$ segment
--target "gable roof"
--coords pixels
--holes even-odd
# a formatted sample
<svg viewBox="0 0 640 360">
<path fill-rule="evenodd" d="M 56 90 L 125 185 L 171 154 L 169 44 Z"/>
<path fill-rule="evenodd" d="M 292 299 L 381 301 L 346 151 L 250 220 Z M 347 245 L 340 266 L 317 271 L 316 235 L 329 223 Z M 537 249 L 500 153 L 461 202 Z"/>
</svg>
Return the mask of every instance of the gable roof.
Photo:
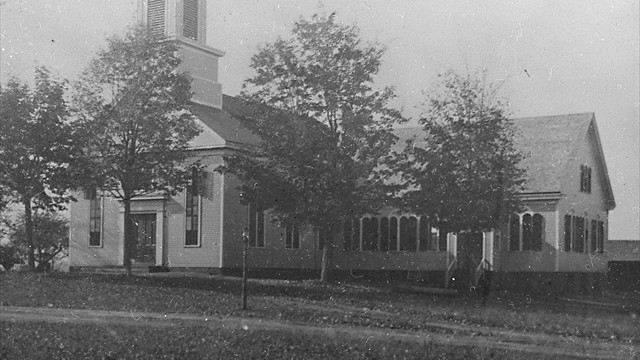
<svg viewBox="0 0 640 360">
<path fill-rule="evenodd" d="M 565 173 L 566 167 L 575 154 L 580 143 L 586 136 L 590 122 L 594 117 L 592 113 L 522 118 L 512 120 L 516 131 L 514 145 L 525 157 L 520 164 L 527 170 L 528 180 L 525 185 L 526 192 L 551 192 L 560 190 L 562 177 Z"/>
<path fill-rule="evenodd" d="M 593 113 L 521 118 L 513 119 L 515 133 L 514 146 L 526 156 L 520 164 L 527 170 L 528 179 L 525 185 L 525 193 L 554 193 L 560 191 L 563 176 L 569 163 L 575 156 L 581 142 L 588 136 L 594 136 L 597 156 L 603 170 L 602 182 L 604 187 L 605 200 L 609 209 L 613 209 L 615 205 L 613 194 L 601 145 Z M 421 127 L 395 129 L 395 133 L 399 139 L 393 150 L 400 151 L 404 148 L 406 140 L 411 138 L 425 141 Z"/>
<path fill-rule="evenodd" d="M 223 104 L 222 109 L 215 108 L 210 106 L 195 103 L 189 108 L 203 126 L 203 132 L 191 141 L 190 148 L 193 149 L 220 148 L 226 147 L 233 148 L 238 148 L 247 145 L 253 146 L 259 144 L 259 138 L 241 125 L 239 118 L 248 115 L 250 111 L 248 104 L 240 99 L 227 95 L 223 95 Z"/>
</svg>

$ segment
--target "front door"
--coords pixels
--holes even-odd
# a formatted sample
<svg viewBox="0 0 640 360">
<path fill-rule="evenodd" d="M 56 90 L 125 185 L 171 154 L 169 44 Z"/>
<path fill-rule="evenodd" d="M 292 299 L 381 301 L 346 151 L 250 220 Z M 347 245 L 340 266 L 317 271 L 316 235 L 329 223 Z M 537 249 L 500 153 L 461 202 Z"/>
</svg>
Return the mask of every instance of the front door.
<svg viewBox="0 0 640 360">
<path fill-rule="evenodd" d="M 137 262 L 150 263 L 155 264 L 156 240 L 156 214 L 132 214 L 133 226 L 133 233 L 135 237 L 134 245 L 132 248 L 132 254 L 131 258 Z"/>
<path fill-rule="evenodd" d="M 475 233 L 459 233 L 457 237 L 457 247 L 458 269 L 475 270 L 480 263 L 483 257 L 483 233 L 479 232 Z"/>
</svg>

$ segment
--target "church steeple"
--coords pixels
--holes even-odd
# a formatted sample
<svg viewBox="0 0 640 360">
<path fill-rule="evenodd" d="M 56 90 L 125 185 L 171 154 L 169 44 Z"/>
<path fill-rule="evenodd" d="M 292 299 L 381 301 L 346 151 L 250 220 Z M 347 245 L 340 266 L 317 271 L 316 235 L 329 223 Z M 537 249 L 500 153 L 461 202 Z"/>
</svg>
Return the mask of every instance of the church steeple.
<svg viewBox="0 0 640 360">
<path fill-rule="evenodd" d="M 206 45 L 206 0 L 139 0 L 138 11 L 139 21 L 149 26 L 152 31 L 164 34 L 178 43 L 182 60 L 179 70 L 189 72 L 193 79 L 192 89 L 194 93 L 192 101 L 202 104 L 222 108 L 222 87 L 218 80 L 218 58 L 224 56 L 224 52 L 213 48 Z"/>
</svg>

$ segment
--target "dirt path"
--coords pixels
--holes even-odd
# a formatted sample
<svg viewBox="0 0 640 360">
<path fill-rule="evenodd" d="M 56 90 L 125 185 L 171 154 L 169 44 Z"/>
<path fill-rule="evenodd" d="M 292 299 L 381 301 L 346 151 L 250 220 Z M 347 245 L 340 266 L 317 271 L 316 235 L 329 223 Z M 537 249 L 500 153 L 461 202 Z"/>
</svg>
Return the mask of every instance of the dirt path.
<svg viewBox="0 0 640 360">
<path fill-rule="evenodd" d="M 333 338 L 343 338 L 347 337 L 364 341 L 389 341 L 396 342 L 407 341 L 421 343 L 434 343 L 487 348 L 506 349 L 535 353 L 563 356 L 569 355 L 597 359 L 631 359 L 640 356 L 640 347 L 621 343 L 579 338 L 554 336 L 545 334 L 520 332 L 482 327 L 458 325 L 436 322 L 428 324 L 430 328 L 448 330 L 453 334 L 447 334 L 440 331 L 429 332 L 425 331 L 407 331 L 386 329 L 339 326 L 324 326 L 260 319 L 179 314 L 143 313 L 115 311 L 18 307 L 0 307 L 0 321 L 23 322 L 27 321 L 38 322 L 43 321 L 69 323 L 89 323 L 114 325 L 151 326 L 161 327 L 170 326 L 207 326 L 232 330 L 248 329 L 293 331 L 297 333 L 320 334 Z"/>
</svg>

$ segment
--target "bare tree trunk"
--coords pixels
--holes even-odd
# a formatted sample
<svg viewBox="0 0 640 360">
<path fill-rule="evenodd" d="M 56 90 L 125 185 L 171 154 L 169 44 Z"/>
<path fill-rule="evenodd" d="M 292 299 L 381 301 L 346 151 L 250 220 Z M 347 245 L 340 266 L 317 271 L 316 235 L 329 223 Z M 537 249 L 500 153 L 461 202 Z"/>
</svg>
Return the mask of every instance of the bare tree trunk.
<svg viewBox="0 0 640 360">
<path fill-rule="evenodd" d="M 31 198 L 25 197 L 23 200 L 25 215 L 25 230 L 27 239 L 28 251 L 28 265 L 31 272 L 35 271 L 34 241 L 33 236 L 33 224 L 31 202 Z"/>
<path fill-rule="evenodd" d="M 133 244 L 133 238 L 132 234 L 133 226 L 131 216 L 131 194 L 126 191 L 125 190 L 123 204 L 124 202 L 124 245 L 124 255 L 123 259 L 126 272 L 129 276 L 132 272 L 131 256 Z"/>
</svg>

